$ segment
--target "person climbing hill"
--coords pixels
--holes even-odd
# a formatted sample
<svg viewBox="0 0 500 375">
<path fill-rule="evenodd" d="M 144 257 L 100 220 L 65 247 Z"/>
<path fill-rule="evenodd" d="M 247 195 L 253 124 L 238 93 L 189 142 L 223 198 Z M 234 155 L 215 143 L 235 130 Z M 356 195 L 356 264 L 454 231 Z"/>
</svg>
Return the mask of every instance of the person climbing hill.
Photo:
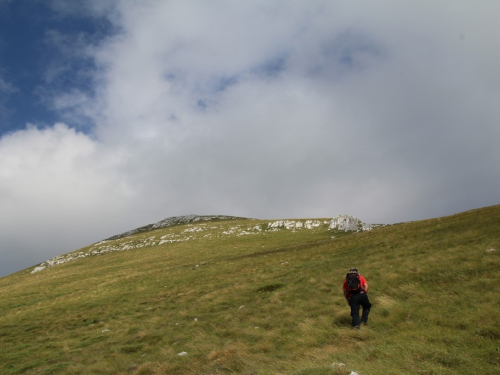
<svg viewBox="0 0 500 375">
<path fill-rule="evenodd" d="M 357 268 L 351 268 L 344 281 L 343 287 L 344 295 L 351 308 L 352 326 L 358 330 L 361 324 L 366 326 L 371 307 L 367 294 L 368 290 L 368 284 L 365 278 L 360 275 Z M 359 316 L 360 307 L 363 307 L 362 317 Z"/>
</svg>

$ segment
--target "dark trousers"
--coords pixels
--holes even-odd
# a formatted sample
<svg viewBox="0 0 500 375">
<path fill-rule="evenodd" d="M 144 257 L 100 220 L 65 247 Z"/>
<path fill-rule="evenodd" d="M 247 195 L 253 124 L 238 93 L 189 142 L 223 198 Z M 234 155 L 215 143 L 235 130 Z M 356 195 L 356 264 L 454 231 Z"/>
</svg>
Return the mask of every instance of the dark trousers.
<svg viewBox="0 0 500 375">
<path fill-rule="evenodd" d="M 371 308 L 371 304 L 366 293 L 360 293 L 350 297 L 349 302 L 351 309 L 352 324 L 355 328 L 355 326 L 359 326 L 361 322 L 366 324 L 368 320 L 368 316 Z M 359 315 L 360 305 L 363 309 L 361 320 Z"/>
</svg>

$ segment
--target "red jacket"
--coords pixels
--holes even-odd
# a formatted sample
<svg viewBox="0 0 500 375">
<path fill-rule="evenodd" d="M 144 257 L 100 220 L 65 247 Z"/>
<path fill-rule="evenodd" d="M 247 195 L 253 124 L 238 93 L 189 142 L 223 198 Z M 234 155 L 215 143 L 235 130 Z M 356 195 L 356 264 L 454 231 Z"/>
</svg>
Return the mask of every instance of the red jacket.
<svg viewBox="0 0 500 375">
<path fill-rule="evenodd" d="M 363 290 L 359 293 L 366 293 L 364 289 L 367 284 L 367 282 L 365 278 L 363 276 L 359 275 L 358 274 L 360 282 L 360 286 L 362 289 Z M 349 291 L 347 285 L 347 279 L 345 279 L 343 285 L 343 289 L 345 298 L 346 298 L 348 301 L 351 296 L 349 293 Z"/>
</svg>

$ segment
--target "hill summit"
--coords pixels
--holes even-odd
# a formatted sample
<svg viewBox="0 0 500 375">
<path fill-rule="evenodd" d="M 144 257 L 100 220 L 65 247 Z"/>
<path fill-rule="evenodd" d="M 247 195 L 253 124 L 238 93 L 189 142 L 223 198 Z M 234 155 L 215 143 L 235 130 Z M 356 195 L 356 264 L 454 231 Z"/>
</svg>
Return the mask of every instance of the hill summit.
<svg viewBox="0 0 500 375">
<path fill-rule="evenodd" d="M 229 220 L 233 220 L 246 219 L 244 218 L 231 216 L 219 215 L 189 215 L 169 217 L 158 222 L 153 224 L 149 224 L 145 226 L 128 231 L 121 234 L 116 235 L 109 238 L 106 240 L 113 240 L 129 236 L 135 234 L 149 231 L 161 228 L 172 227 L 170 226 L 187 224 L 196 222 L 211 221 Z"/>
<path fill-rule="evenodd" d="M 166 218 L 156 223 L 148 225 L 116 235 L 95 244 L 86 250 L 81 249 L 67 254 L 57 256 L 34 267 L 31 273 L 37 273 L 49 267 L 92 256 L 101 255 L 112 252 L 130 250 L 154 246 L 160 246 L 167 243 L 182 242 L 197 239 L 201 232 L 205 232 L 204 238 L 211 237 L 216 229 L 224 228 L 224 224 L 218 228 L 217 223 L 232 221 L 242 221 L 243 224 L 233 226 L 228 230 L 219 230 L 216 236 L 238 236 L 256 234 L 268 231 L 276 231 L 281 229 L 292 230 L 310 229 L 328 226 L 328 230 L 349 232 L 370 230 L 380 225 L 373 225 L 367 224 L 352 216 L 346 215 L 339 215 L 330 220 L 328 219 L 279 220 L 255 225 L 245 225 L 246 221 L 250 222 L 255 219 L 220 215 L 185 215 Z M 117 241 L 139 234 L 182 225 L 189 225 L 179 233 L 170 233 L 159 236 L 149 236 L 140 240 L 134 239 L 127 241 Z M 207 223 L 212 224 L 207 227 Z"/>
</svg>

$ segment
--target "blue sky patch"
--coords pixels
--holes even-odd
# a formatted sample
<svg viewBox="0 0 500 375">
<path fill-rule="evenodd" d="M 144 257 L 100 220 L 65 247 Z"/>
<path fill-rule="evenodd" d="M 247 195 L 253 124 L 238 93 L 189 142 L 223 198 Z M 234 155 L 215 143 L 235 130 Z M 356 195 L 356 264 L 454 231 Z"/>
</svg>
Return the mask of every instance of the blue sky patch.
<svg viewBox="0 0 500 375">
<path fill-rule="evenodd" d="M 0 3 L 0 79 L 12 88 L 9 92 L 0 92 L 1 108 L 11 108 L 0 116 L 0 135 L 40 119 L 49 124 L 58 120 L 58 111 L 49 104 L 54 96 L 70 87 L 79 91 L 92 93 L 91 73 L 95 68 L 93 60 L 82 51 L 82 46 L 97 43 L 103 38 L 108 36 L 112 30 L 111 24 L 106 19 L 67 15 L 63 16 L 41 2 L 12 1 Z"/>
</svg>

